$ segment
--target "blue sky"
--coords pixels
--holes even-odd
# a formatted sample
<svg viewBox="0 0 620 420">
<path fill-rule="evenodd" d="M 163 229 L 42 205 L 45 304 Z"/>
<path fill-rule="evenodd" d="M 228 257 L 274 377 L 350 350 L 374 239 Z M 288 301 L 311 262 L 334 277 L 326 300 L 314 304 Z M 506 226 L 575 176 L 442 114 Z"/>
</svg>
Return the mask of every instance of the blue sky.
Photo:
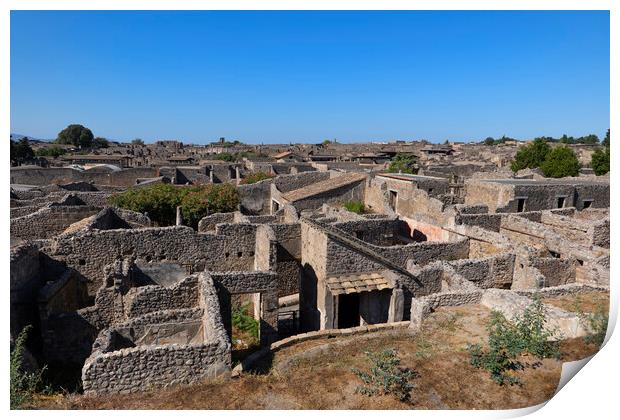
<svg viewBox="0 0 620 420">
<path fill-rule="evenodd" d="M 342 142 L 397 139 L 474 140 L 504 135 L 522 137 L 596 134 L 602 137 L 609 125 L 609 12 L 595 12 L 257 12 L 11 12 L 11 132 L 51 139 L 69 123 L 80 123 L 92 129 L 95 135 L 120 140 L 179 139 L 186 142 L 205 143 L 223 137 L 254 143 L 315 142 L 335 138 Z"/>
</svg>

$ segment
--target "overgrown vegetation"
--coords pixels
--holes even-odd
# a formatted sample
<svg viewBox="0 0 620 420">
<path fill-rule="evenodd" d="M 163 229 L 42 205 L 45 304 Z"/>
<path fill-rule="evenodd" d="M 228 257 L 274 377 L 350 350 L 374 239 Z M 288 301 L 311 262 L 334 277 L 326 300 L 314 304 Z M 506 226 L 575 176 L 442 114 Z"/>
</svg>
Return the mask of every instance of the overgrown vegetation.
<svg viewBox="0 0 620 420">
<path fill-rule="evenodd" d="M 10 355 L 10 409 L 19 409 L 32 400 L 34 394 L 42 389 L 42 376 L 46 368 L 34 372 L 26 372 L 23 367 L 23 361 L 24 357 L 25 345 L 28 335 L 32 328 L 31 326 L 26 326 L 20 333 L 16 339 Z"/>
<path fill-rule="evenodd" d="M 260 172 L 256 172 L 249 175 L 241 181 L 241 184 L 253 184 L 264 180 L 273 178 L 275 176 L 265 172 L 259 171 Z"/>
<path fill-rule="evenodd" d="M 366 208 L 364 203 L 359 201 L 348 201 L 343 204 L 344 208 L 345 208 L 349 211 L 354 213 L 361 214 L 366 213 Z"/>
<path fill-rule="evenodd" d="M 69 124 L 66 128 L 59 132 L 55 143 L 62 144 L 70 144 L 77 147 L 91 147 L 93 143 L 94 136 L 91 130 L 84 126 L 79 124 Z"/>
<path fill-rule="evenodd" d="M 367 396 L 382 395 L 392 395 L 396 397 L 401 401 L 410 401 L 413 387 L 410 381 L 418 376 L 416 372 L 412 369 L 400 366 L 400 360 L 395 349 L 386 349 L 378 352 L 372 352 L 366 351 L 365 354 L 371 363 L 370 372 L 365 372 L 353 367 L 352 372 L 364 383 L 356 388 L 356 392 L 360 393 Z"/>
<path fill-rule="evenodd" d="M 26 162 L 34 158 L 35 155 L 33 150 L 29 144 L 27 137 L 20 139 L 17 143 L 10 139 L 10 161 L 17 164 Z"/>
<path fill-rule="evenodd" d="M 221 152 L 223 153 L 219 153 L 212 156 L 212 159 L 216 160 L 220 160 L 228 162 L 234 162 L 237 160 L 235 156 L 235 155 L 232 154 L 227 152 Z"/>
<path fill-rule="evenodd" d="M 577 176 L 581 167 L 577 157 L 572 149 L 565 146 L 551 148 L 544 138 L 537 138 L 532 142 L 518 150 L 511 164 L 511 168 L 513 172 L 528 168 L 532 169 L 536 168 L 540 168 L 546 177 L 559 178 L 569 176 Z"/>
<path fill-rule="evenodd" d="M 122 193 L 113 195 L 109 200 L 110 204 L 117 207 L 148 214 L 151 219 L 160 226 L 169 226 L 175 224 L 177 206 L 181 206 L 184 222 L 188 225 L 196 228 L 198 223 L 201 218 L 214 213 L 236 211 L 240 201 L 238 190 L 231 184 L 210 184 L 197 186 L 183 187 L 166 184 L 157 184 L 146 187 L 134 187 Z"/>
<path fill-rule="evenodd" d="M 588 335 L 584 338 L 585 342 L 594 344 L 598 347 L 602 346 L 607 332 L 609 314 L 607 310 L 600 304 L 597 305 L 596 310 L 592 313 L 585 313 L 582 309 L 579 300 L 576 305 L 575 311 L 580 319 L 581 323 L 588 332 Z"/>
<path fill-rule="evenodd" d="M 592 168 L 597 176 L 604 175 L 610 171 L 610 130 L 608 129 L 605 137 L 602 143 L 605 149 L 596 149 L 592 155 L 591 162 Z"/>
<path fill-rule="evenodd" d="M 514 173 L 522 169 L 530 168 L 531 169 L 539 167 L 544 161 L 551 148 L 546 141 L 540 138 L 537 138 L 532 142 L 519 149 L 516 154 L 511 164 L 511 168 Z"/>
<path fill-rule="evenodd" d="M 581 166 L 576 155 L 575 155 L 574 151 L 566 146 L 561 146 L 552 149 L 547 155 L 540 168 L 545 176 L 546 177 L 558 178 L 570 176 L 578 176 Z"/>
<path fill-rule="evenodd" d="M 470 365 L 487 370 L 494 381 L 501 385 L 508 384 L 512 385 L 520 384 L 520 380 L 514 373 L 528 366 L 536 367 L 523 362 L 521 355 L 528 354 L 540 360 L 547 358 L 560 358 L 559 341 L 560 337 L 556 329 L 546 327 L 546 316 L 543 304 L 539 296 L 535 296 L 533 303 L 524 310 L 523 314 L 510 321 L 500 312 L 493 310 L 491 319 L 487 326 L 488 337 L 487 350 L 483 350 L 482 346 L 478 344 L 468 344 L 467 348 L 470 355 Z"/>
<path fill-rule="evenodd" d="M 398 173 L 417 174 L 416 163 L 416 158 L 414 155 L 403 153 L 398 153 L 391 161 L 387 169 L 388 172 L 393 173 Z"/>
<path fill-rule="evenodd" d="M 232 308 L 232 318 L 233 338 L 242 340 L 242 343 L 233 343 L 233 346 L 251 348 L 259 345 L 259 324 L 257 320 L 249 314 L 249 308 L 250 304 L 248 303 L 241 305 L 237 305 Z"/>
<path fill-rule="evenodd" d="M 41 148 L 36 151 L 36 155 L 38 156 L 51 157 L 56 158 L 66 153 L 66 150 L 61 147 L 57 146 L 54 146 L 46 148 Z"/>
</svg>

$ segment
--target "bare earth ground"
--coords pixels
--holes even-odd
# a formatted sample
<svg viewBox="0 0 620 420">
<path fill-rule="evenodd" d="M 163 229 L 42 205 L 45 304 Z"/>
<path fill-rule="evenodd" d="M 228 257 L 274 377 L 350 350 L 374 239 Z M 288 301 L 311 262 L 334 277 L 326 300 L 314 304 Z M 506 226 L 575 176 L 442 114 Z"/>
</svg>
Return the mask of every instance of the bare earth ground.
<svg viewBox="0 0 620 420">
<path fill-rule="evenodd" d="M 563 341 L 561 348 L 564 357 L 559 361 L 546 359 L 538 369 L 529 368 L 518 374 L 523 386 L 499 386 L 490 378 L 488 372 L 471 367 L 465 347 L 468 342 L 484 342 L 486 338 L 485 326 L 491 313 L 486 308 L 478 305 L 439 309 L 425 321 L 421 332 L 414 335 L 405 329 L 363 335 L 337 340 L 317 340 L 297 344 L 276 353 L 269 374 L 243 374 L 237 379 L 209 381 L 201 384 L 129 395 L 118 395 L 91 397 L 76 394 L 41 396 L 34 402 L 33 408 L 56 409 L 498 409 L 517 408 L 539 404 L 552 397 L 559 381 L 562 362 L 582 359 L 597 352 L 596 346 L 579 339 Z M 364 351 L 391 348 L 397 349 L 402 366 L 413 368 L 420 376 L 413 381 L 412 403 L 403 403 L 390 396 L 367 397 L 354 392 L 360 380 L 350 371 L 354 367 L 368 369 Z M 599 303 L 608 305 L 608 294 L 596 292 L 581 296 L 580 300 L 584 312 L 593 311 Z M 545 299 L 545 303 L 571 310 L 575 297 Z"/>
</svg>

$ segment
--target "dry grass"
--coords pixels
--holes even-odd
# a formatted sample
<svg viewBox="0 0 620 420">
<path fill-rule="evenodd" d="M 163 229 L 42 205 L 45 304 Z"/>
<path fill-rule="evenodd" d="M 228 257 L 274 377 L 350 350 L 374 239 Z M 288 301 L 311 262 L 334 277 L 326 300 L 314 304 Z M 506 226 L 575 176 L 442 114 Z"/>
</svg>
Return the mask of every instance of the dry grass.
<svg viewBox="0 0 620 420">
<path fill-rule="evenodd" d="M 567 311 L 576 312 L 580 308 L 585 313 L 592 313 L 596 312 L 598 308 L 602 307 L 606 313 L 609 311 L 609 292 L 590 292 L 581 294 L 563 296 L 552 298 L 543 299 L 543 303 L 554 306 Z"/>
<path fill-rule="evenodd" d="M 499 386 L 490 378 L 488 372 L 471 367 L 465 347 L 467 342 L 483 342 L 486 338 L 485 326 L 490 314 L 486 308 L 476 305 L 453 308 L 443 308 L 434 313 L 424 324 L 421 333 L 414 335 L 406 329 L 335 340 L 319 340 L 301 343 L 276 353 L 271 372 L 265 375 L 244 374 L 239 378 L 226 381 L 212 381 L 196 385 L 142 393 L 138 395 L 121 395 L 94 397 L 75 395 L 43 397 L 36 401 L 35 407 L 51 409 L 306 409 L 492 409 L 525 407 L 538 404 L 550 398 L 556 389 L 561 374 L 561 361 L 545 360 L 539 368 L 525 370 L 519 374 L 523 386 Z M 352 367 L 368 369 L 364 351 L 395 347 L 404 365 L 414 369 L 421 375 L 415 380 L 411 404 L 401 402 L 390 396 L 367 397 L 354 392 L 359 381 L 351 371 Z M 562 342 L 563 361 L 577 360 L 594 353 L 597 348 L 578 339 Z"/>
</svg>

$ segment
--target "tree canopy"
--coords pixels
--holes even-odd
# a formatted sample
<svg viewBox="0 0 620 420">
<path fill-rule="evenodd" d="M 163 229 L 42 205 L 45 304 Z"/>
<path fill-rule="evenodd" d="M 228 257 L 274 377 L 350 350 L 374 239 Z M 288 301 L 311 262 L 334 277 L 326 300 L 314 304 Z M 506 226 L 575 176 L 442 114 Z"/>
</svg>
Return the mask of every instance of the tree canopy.
<svg viewBox="0 0 620 420">
<path fill-rule="evenodd" d="M 63 144 L 69 144 L 73 145 L 77 147 L 91 147 L 93 143 L 94 136 L 91 130 L 79 124 L 71 124 L 64 129 L 60 132 L 58 134 L 56 141 L 56 143 Z"/>
<path fill-rule="evenodd" d="M 533 169 L 541 166 L 550 150 L 550 147 L 544 138 L 536 138 L 534 141 L 526 145 L 518 150 L 511 164 L 511 168 L 513 172 L 528 168 Z"/>
<path fill-rule="evenodd" d="M 11 139 L 10 146 L 10 160 L 16 163 L 23 163 L 30 160 L 34 158 L 35 154 L 33 150 L 30 146 L 27 138 L 23 138 L 16 143 Z"/>
<path fill-rule="evenodd" d="M 417 159 L 414 155 L 403 153 L 398 153 L 391 161 L 388 167 L 387 171 L 391 173 L 398 173 L 400 172 L 404 173 L 413 174 L 417 173 L 416 164 Z"/>
<path fill-rule="evenodd" d="M 136 138 L 132 140 L 131 143 L 133 145 L 143 146 L 144 145 L 144 141 L 143 140 L 139 138 Z"/>
<path fill-rule="evenodd" d="M 236 210 L 240 202 L 238 190 L 232 184 L 210 184 L 197 186 L 183 187 L 166 184 L 157 184 L 146 187 L 134 187 L 122 193 L 113 195 L 109 200 L 111 205 L 122 208 L 148 214 L 152 221 L 161 226 L 174 225 L 176 218 L 176 206 L 182 206 L 182 212 L 185 223 L 195 228 L 201 218 L 209 214 L 221 212 L 230 212 Z"/>
<path fill-rule="evenodd" d="M 605 149 L 596 149 L 592 155 L 591 165 L 594 172 L 597 176 L 604 175 L 610 171 L 610 130 L 608 129 L 605 137 L 602 143 Z"/>
<path fill-rule="evenodd" d="M 577 176 L 581 167 L 578 159 L 573 150 L 565 146 L 561 146 L 552 149 L 547 155 L 544 161 L 540 166 L 540 168 L 545 176 L 546 177 L 559 178 L 569 176 Z"/>
</svg>

